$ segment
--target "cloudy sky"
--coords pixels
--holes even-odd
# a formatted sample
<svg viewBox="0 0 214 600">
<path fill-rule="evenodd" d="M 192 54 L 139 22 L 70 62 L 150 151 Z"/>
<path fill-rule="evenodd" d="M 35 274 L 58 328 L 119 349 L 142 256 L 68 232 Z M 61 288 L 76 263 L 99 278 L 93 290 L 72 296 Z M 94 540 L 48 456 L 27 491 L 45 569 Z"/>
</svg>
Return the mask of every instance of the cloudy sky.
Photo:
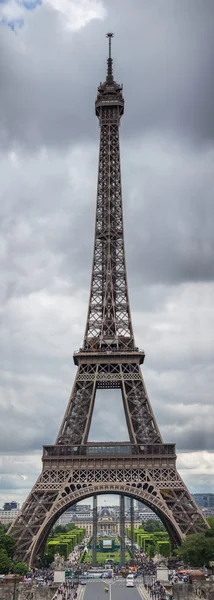
<svg viewBox="0 0 214 600">
<path fill-rule="evenodd" d="M 81 346 L 85 324 L 91 271 L 98 152 L 99 128 L 93 111 L 97 85 L 105 76 L 107 48 L 105 32 L 115 31 L 113 46 L 115 79 L 124 84 L 125 112 L 121 125 L 121 150 L 126 248 L 130 298 L 137 345 L 145 350 L 146 358 L 143 370 L 149 395 L 165 441 L 177 443 L 179 470 L 191 491 L 214 491 L 214 408 L 213 404 L 214 374 L 214 99 L 213 59 L 214 55 L 214 0 L 60 0 L 0 0 L 0 212 L 0 257 L 1 267 L 0 304 L 1 321 L 0 418 L 0 480 L 1 502 L 14 499 L 22 502 L 41 470 L 41 445 L 54 443 L 68 399 L 75 372 L 71 354 Z M 127 439 L 126 427 L 121 414 L 121 398 L 108 392 L 99 392 L 90 437 L 95 440 Z"/>
</svg>

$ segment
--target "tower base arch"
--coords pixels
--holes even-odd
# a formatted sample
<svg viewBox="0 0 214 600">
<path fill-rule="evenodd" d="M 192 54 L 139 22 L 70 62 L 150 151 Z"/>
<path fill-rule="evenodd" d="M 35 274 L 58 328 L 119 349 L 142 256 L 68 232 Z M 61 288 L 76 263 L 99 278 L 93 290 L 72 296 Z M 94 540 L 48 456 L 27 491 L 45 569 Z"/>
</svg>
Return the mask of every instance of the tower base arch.
<svg viewBox="0 0 214 600">
<path fill-rule="evenodd" d="M 51 529 L 61 514 L 73 504 L 93 495 L 112 494 L 131 496 L 150 507 L 160 518 L 164 524 L 170 536 L 173 546 L 179 545 L 186 534 L 199 532 L 203 530 L 206 524 L 197 506 L 190 495 L 175 466 L 175 457 L 165 456 L 164 461 L 160 458 L 155 462 L 150 446 L 150 454 L 143 455 L 117 456 L 95 457 L 84 456 L 73 457 L 60 454 L 51 458 L 47 456 L 44 448 L 43 470 L 26 501 L 19 516 L 10 530 L 16 540 L 18 556 L 32 567 L 35 563 L 38 555 L 42 554 L 46 540 Z"/>
</svg>

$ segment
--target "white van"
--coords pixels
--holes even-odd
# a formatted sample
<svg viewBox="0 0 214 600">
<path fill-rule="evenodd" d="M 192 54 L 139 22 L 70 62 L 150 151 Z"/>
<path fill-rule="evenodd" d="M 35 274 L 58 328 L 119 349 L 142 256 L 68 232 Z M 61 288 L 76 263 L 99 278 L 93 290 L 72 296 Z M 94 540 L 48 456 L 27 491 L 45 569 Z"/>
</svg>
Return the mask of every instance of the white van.
<svg viewBox="0 0 214 600">
<path fill-rule="evenodd" d="M 129 574 L 126 579 L 126 587 L 134 587 L 135 585 L 135 578 L 133 574 Z"/>
</svg>

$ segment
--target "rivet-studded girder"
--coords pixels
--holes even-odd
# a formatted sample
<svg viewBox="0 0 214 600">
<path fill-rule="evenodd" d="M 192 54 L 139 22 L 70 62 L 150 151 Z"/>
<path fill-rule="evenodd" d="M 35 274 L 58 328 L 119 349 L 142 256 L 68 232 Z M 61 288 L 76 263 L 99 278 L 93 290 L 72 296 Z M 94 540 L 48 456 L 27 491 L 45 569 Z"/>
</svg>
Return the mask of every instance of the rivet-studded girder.
<svg viewBox="0 0 214 600">
<path fill-rule="evenodd" d="M 99 88 L 96 110 L 100 123 L 100 143 L 95 230 L 94 254 L 88 315 L 84 340 L 84 349 L 89 350 L 100 349 L 104 351 L 108 349 L 134 349 L 134 340 L 129 303 L 125 259 L 123 225 L 122 195 L 120 161 L 119 130 L 120 120 L 123 109 L 123 100 L 121 87 L 114 83 L 107 83 Z"/>
<path fill-rule="evenodd" d="M 122 393 L 123 402 L 129 436 L 132 443 L 145 444 L 163 442 L 147 395 L 141 371 L 139 365 L 132 358 L 132 362 L 125 362 L 125 356 L 118 357 L 114 363 L 112 360 L 112 353 L 102 358 L 104 362 L 98 362 L 94 364 L 90 364 L 90 352 L 86 363 L 83 358 L 78 370 L 71 395 L 66 412 L 56 443 L 67 444 L 72 443 L 83 444 L 87 441 L 92 417 L 96 390 L 97 388 L 108 389 L 120 388 Z"/>
</svg>

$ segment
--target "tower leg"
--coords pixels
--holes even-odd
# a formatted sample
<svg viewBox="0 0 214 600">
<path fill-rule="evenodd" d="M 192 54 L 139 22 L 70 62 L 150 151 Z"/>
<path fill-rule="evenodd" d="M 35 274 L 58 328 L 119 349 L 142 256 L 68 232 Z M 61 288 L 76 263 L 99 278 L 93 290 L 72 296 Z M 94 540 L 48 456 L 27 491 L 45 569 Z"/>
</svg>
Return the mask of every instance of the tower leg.
<svg viewBox="0 0 214 600">
<path fill-rule="evenodd" d="M 133 497 L 131 497 L 130 502 L 130 521 L 131 539 L 131 555 L 133 559 L 134 557 L 134 501 Z"/>
<path fill-rule="evenodd" d="M 121 494 L 120 497 L 120 560 L 122 567 L 125 563 L 125 501 L 124 494 Z"/>
<path fill-rule="evenodd" d="M 96 561 L 97 553 L 97 495 L 93 496 L 93 529 L 92 548 L 92 562 L 93 566 L 96 566 L 97 559 Z"/>
</svg>

